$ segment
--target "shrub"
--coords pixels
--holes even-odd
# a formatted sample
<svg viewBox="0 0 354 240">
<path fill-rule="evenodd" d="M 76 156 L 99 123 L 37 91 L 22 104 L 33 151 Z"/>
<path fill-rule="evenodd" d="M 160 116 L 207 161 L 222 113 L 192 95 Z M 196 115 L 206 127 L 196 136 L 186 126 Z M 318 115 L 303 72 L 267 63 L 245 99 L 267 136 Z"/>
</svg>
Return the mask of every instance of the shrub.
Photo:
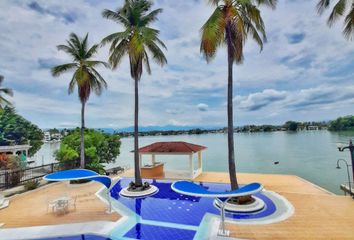
<svg viewBox="0 0 354 240">
<path fill-rule="evenodd" d="M 38 180 L 31 180 L 33 181 L 29 181 L 24 184 L 24 187 L 26 191 L 32 190 L 36 189 L 39 185 L 40 184 Z"/>
</svg>

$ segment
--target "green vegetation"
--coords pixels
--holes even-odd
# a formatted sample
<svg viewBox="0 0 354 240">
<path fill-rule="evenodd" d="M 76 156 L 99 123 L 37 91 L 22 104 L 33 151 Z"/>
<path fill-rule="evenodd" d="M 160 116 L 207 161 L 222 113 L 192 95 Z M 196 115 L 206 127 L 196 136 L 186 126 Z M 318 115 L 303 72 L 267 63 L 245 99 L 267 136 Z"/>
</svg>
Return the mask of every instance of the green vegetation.
<svg viewBox="0 0 354 240">
<path fill-rule="evenodd" d="M 21 160 L 19 156 L 13 155 L 0 154 L 0 169 L 3 170 L 12 170 L 7 172 L 8 176 L 6 180 L 6 183 L 11 187 L 17 186 L 20 182 L 22 177 L 23 177 L 24 172 L 19 170 L 26 168 L 26 163 L 22 161 Z"/>
<path fill-rule="evenodd" d="M 345 15 L 344 22 L 343 35 L 348 39 L 353 39 L 354 27 L 354 5 L 352 1 L 346 0 L 338 0 L 338 1 L 334 6 L 330 15 L 327 21 L 327 23 L 331 28 L 333 25 L 337 20 Z M 317 5 L 318 13 L 321 14 L 328 8 L 331 6 L 331 0 L 320 0 Z M 347 11 L 348 7 L 350 9 Z"/>
<path fill-rule="evenodd" d="M 209 0 L 209 3 L 215 7 L 215 10 L 203 26 L 201 30 L 202 33 L 200 49 L 208 63 L 215 57 L 218 48 L 225 45 L 227 49 L 228 71 L 228 92 L 227 101 L 228 123 L 228 159 L 230 180 L 232 189 L 238 189 L 234 151 L 233 98 L 233 63 L 240 64 L 243 62 L 243 48 L 248 36 L 251 37 L 258 44 L 262 51 L 263 43 L 266 39 L 265 27 L 259 10 L 257 5 L 263 5 L 275 8 L 277 0 L 234 0 Z"/>
<path fill-rule="evenodd" d="M 32 180 L 27 182 L 24 184 L 24 187 L 26 191 L 27 191 L 36 189 L 40 184 L 41 183 L 37 180 Z"/>
<path fill-rule="evenodd" d="M 4 153 L 3 153 L 1 154 L 0 155 L 0 169 L 5 169 L 16 170 L 25 168 L 26 164 L 25 162 L 21 161 L 20 157 L 15 155 L 8 155 Z"/>
<path fill-rule="evenodd" d="M 85 116 L 85 106 L 89 98 L 92 90 L 98 95 L 102 94 L 103 89 L 107 88 L 107 83 L 94 67 L 102 65 L 108 68 L 108 64 L 104 62 L 91 59 L 97 52 L 99 46 L 96 44 L 89 48 L 87 43 L 88 39 L 88 34 L 82 39 L 78 37 L 75 33 L 71 33 L 66 45 L 57 45 L 57 50 L 66 52 L 73 60 L 73 62 L 57 66 L 52 69 L 52 75 L 57 77 L 64 73 L 71 71 L 75 71 L 69 85 L 68 91 L 70 95 L 74 90 L 76 85 L 78 88 L 78 93 L 80 101 L 82 105 L 81 110 L 81 140 L 80 163 L 82 169 L 85 165 L 84 142 Z"/>
<path fill-rule="evenodd" d="M 329 130 L 332 131 L 339 131 L 354 130 L 354 116 L 347 116 L 343 117 L 340 117 L 335 120 L 331 121 L 329 126 Z"/>
<path fill-rule="evenodd" d="M 0 74 L 0 110 L 4 108 L 6 106 L 11 106 L 11 104 L 7 99 L 2 96 L 1 95 L 4 94 L 8 95 L 9 96 L 13 96 L 13 92 L 12 89 L 6 88 L 1 88 L 1 86 L 4 80 L 4 77 L 1 75 Z"/>
<path fill-rule="evenodd" d="M 119 136 L 115 135 L 107 134 L 100 131 L 89 129 L 85 129 L 85 152 L 85 167 L 103 174 L 103 163 L 109 163 L 114 162 L 116 158 L 120 153 L 120 146 L 121 144 Z M 77 128 L 69 133 L 69 134 L 62 139 L 61 145 L 59 150 L 55 154 L 55 159 L 63 164 L 67 163 L 71 163 L 76 160 L 80 160 L 81 138 L 81 130 Z"/>
<path fill-rule="evenodd" d="M 39 150 L 43 143 L 43 134 L 42 130 L 16 113 L 14 109 L 7 106 L 0 112 L 0 146 L 17 145 L 25 144 L 29 144 L 32 146 L 29 150 L 29 155 L 32 156 Z"/>
<path fill-rule="evenodd" d="M 110 34 L 102 40 L 102 44 L 111 44 L 109 60 L 110 64 L 115 68 L 121 63 L 123 57 L 127 55 L 129 56 L 130 69 L 131 76 L 134 81 L 135 90 L 134 125 L 134 158 L 135 180 L 136 186 L 142 186 L 142 181 L 140 173 L 140 163 L 138 153 L 139 144 L 138 143 L 138 129 L 139 97 L 139 93 L 138 89 L 144 66 L 148 74 L 151 74 L 150 62 L 150 58 L 159 65 L 162 66 L 166 64 L 167 60 L 163 52 L 160 47 L 167 49 L 163 42 L 158 37 L 160 31 L 152 28 L 149 26 L 157 19 L 157 15 L 162 12 L 162 9 L 157 9 L 150 11 L 152 6 L 152 2 L 147 0 L 125 0 L 123 7 L 119 8 L 115 11 L 105 9 L 102 14 L 104 18 L 114 21 L 123 27 L 123 31 Z M 148 57 L 150 53 L 153 57 Z"/>
</svg>

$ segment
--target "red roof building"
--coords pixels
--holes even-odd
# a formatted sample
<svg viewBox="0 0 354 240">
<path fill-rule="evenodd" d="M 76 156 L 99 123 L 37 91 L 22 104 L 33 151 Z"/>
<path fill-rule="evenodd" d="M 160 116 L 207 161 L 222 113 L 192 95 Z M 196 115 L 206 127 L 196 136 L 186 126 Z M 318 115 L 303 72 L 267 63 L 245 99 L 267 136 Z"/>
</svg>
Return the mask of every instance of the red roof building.
<svg viewBox="0 0 354 240">
<path fill-rule="evenodd" d="M 139 153 L 196 153 L 200 151 L 204 150 L 207 148 L 204 146 L 198 145 L 180 141 L 178 142 L 156 142 L 152 144 L 139 148 Z"/>
<path fill-rule="evenodd" d="M 174 142 L 156 142 L 138 149 L 142 176 L 148 178 L 160 177 L 175 178 L 182 178 L 193 179 L 202 173 L 202 151 L 206 149 L 207 147 L 195 144 L 180 141 Z M 186 171 L 180 170 L 170 171 L 169 173 L 164 170 L 165 163 L 156 161 L 156 155 L 185 155 L 189 157 L 189 166 Z M 142 167 L 142 155 L 151 155 L 151 164 L 147 164 Z M 195 165 L 194 161 L 194 157 L 195 153 L 197 156 L 197 161 Z"/>
</svg>

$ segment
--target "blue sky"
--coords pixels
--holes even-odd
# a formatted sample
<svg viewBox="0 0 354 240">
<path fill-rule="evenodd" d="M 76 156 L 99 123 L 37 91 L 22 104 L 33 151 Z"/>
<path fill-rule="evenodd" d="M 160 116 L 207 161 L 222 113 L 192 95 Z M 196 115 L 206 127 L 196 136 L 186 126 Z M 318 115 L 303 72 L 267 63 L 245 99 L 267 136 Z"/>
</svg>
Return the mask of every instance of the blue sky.
<svg viewBox="0 0 354 240">
<path fill-rule="evenodd" d="M 353 114 L 354 92 L 353 72 L 354 58 L 354 45 L 344 39 L 341 33 L 342 25 L 341 20 L 330 29 L 326 24 L 327 11 L 322 17 L 317 15 L 315 9 L 316 1 L 285 0 L 280 1 L 275 11 L 265 8 L 261 9 L 266 26 L 268 41 L 262 53 L 252 41 L 247 42 L 245 49 L 245 60 L 243 65 L 234 67 L 234 81 L 235 125 L 256 124 L 278 124 L 289 120 L 306 121 L 329 120 L 342 115 Z M 70 73 L 54 79 L 50 74 L 50 68 L 57 64 L 68 62 L 70 58 L 56 50 L 56 45 L 64 43 L 70 33 L 74 32 L 82 36 L 88 32 L 90 44 L 97 43 L 108 34 L 121 30 L 120 26 L 101 17 L 102 9 L 116 9 L 123 1 L 111 0 L 40 1 L 1 0 L 0 5 L 0 60 L 0 73 L 6 77 L 4 85 L 14 89 L 15 95 L 10 99 L 15 105 L 18 112 L 41 127 L 74 127 L 80 124 L 80 105 L 76 93 L 67 95 L 67 85 L 71 78 Z M 166 54 L 169 64 L 163 68 L 153 65 L 151 76 L 144 74 L 140 84 L 140 123 L 145 126 L 158 125 L 226 126 L 226 101 L 227 67 L 226 50 L 221 48 L 213 62 L 207 64 L 199 52 L 200 35 L 199 30 L 212 11 L 206 0 L 183 1 L 155 0 L 153 6 L 165 9 L 154 26 L 161 30 L 161 38 L 169 48 Z M 133 82 L 130 77 L 128 62 L 126 58 L 117 70 L 99 69 L 110 87 L 99 97 L 92 95 L 87 106 L 86 122 L 88 127 L 104 127 L 121 128 L 131 126 L 133 122 Z M 96 58 L 105 61 L 108 55 L 108 47 L 102 47 Z"/>
</svg>

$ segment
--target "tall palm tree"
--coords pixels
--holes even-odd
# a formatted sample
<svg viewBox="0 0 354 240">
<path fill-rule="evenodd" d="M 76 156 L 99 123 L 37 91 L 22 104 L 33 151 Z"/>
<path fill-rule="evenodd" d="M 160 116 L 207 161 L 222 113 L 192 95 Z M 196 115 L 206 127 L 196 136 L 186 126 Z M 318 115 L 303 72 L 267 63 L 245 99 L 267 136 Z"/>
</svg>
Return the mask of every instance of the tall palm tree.
<svg viewBox="0 0 354 240">
<path fill-rule="evenodd" d="M 352 40 L 353 39 L 354 31 L 354 2 L 351 0 L 338 0 L 338 1 L 334 6 L 330 15 L 327 21 L 327 24 L 331 27 L 339 18 L 344 16 L 345 15 L 344 21 L 344 25 L 343 34 L 348 40 Z M 320 0 L 317 5 L 317 9 L 319 14 L 322 14 L 326 9 L 330 7 L 331 1 L 332 0 Z M 350 9 L 346 12 L 346 11 L 347 9 Z"/>
<path fill-rule="evenodd" d="M 159 65 L 162 66 L 168 62 L 161 48 L 167 49 L 163 42 L 159 38 L 159 30 L 149 27 L 157 19 L 157 15 L 162 12 L 162 9 L 157 9 L 150 11 L 153 2 L 146 0 L 125 0 L 124 6 L 119 8 L 115 11 L 105 9 L 102 13 L 103 17 L 116 22 L 125 28 L 123 31 L 114 33 L 109 35 L 102 40 L 103 45 L 110 43 L 110 51 L 109 62 L 114 69 L 121 63 L 122 59 L 126 54 L 129 58 L 130 68 L 130 74 L 134 81 L 135 90 L 134 127 L 134 151 L 135 183 L 138 187 L 142 185 L 142 181 L 140 173 L 140 167 L 138 151 L 139 146 L 138 141 L 138 127 L 139 99 L 138 84 L 143 72 L 143 65 L 148 74 L 151 74 L 150 61 L 149 57 Z"/>
<path fill-rule="evenodd" d="M 57 77 L 64 73 L 70 72 L 74 72 L 68 87 L 68 93 L 71 94 L 77 85 L 78 90 L 78 94 L 81 104 L 81 134 L 80 157 L 80 164 L 81 168 L 85 168 L 85 146 L 84 142 L 85 120 L 85 106 L 89 98 L 92 90 L 97 95 L 101 94 L 103 90 L 107 88 L 107 84 L 105 80 L 95 68 L 97 66 L 101 65 L 108 68 L 109 64 L 105 62 L 91 59 L 97 52 L 99 46 L 97 43 L 88 48 L 88 34 L 83 38 L 79 38 L 75 33 L 71 33 L 66 45 L 58 45 L 57 49 L 66 53 L 71 57 L 72 61 L 71 63 L 64 64 L 53 67 L 51 70 L 53 76 Z"/>
<path fill-rule="evenodd" d="M 1 95 L 4 94 L 9 96 L 13 96 L 13 92 L 12 89 L 6 88 L 2 88 L 1 86 L 4 80 L 4 77 L 1 75 L 0 74 L 0 109 L 2 109 L 7 105 L 11 106 L 12 104 L 6 99 L 2 96 Z"/>
<path fill-rule="evenodd" d="M 205 58 L 208 63 L 215 57 L 218 47 L 225 44 L 227 49 L 228 71 L 228 89 L 227 102 L 228 124 L 228 159 L 230 180 L 232 189 L 238 189 L 238 184 L 236 174 L 236 170 L 234 148 L 233 106 L 233 63 L 240 64 L 243 62 L 243 48 L 248 36 L 252 37 L 262 50 L 264 41 L 266 41 L 266 36 L 264 23 L 257 5 L 265 5 L 275 9 L 276 0 L 209 0 L 210 4 L 215 7 L 215 10 L 203 26 L 201 30 L 201 44 L 200 49 Z"/>
</svg>

